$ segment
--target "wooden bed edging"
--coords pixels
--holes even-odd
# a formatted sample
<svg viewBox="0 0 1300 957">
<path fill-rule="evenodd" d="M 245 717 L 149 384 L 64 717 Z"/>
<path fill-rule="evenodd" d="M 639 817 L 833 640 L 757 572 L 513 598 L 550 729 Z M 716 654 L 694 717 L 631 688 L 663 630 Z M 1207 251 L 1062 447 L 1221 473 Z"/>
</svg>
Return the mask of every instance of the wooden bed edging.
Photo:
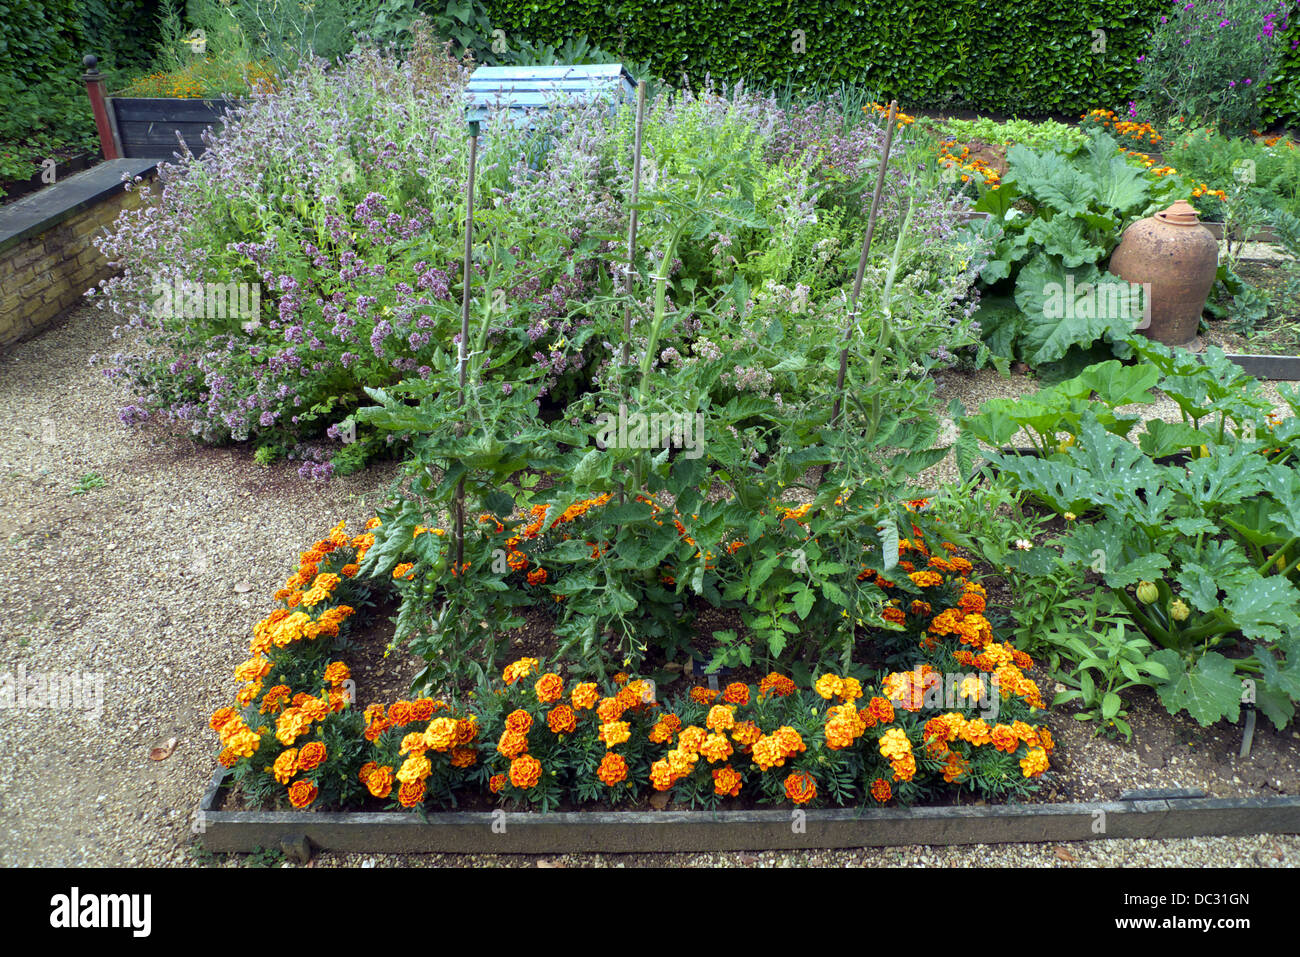
<svg viewBox="0 0 1300 957">
<path fill-rule="evenodd" d="M 205 847 L 212 852 L 240 852 L 306 843 L 316 850 L 362 853 L 463 853 L 467 854 L 600 852 L 609 853 L 741 851 L 1076 841 L 1107 838 L 1176 838 L 1300 832 L 1300 796 L 1240 799 L 1176 798 L 1093 803 L 938 807 L 738 811 L 590 812 L 430 812 L 427 820 L 408 812 L 238 812 L 214 810 L 226 770 L 218 767 L 199 806 L 195 829 Z"/>
</svg>

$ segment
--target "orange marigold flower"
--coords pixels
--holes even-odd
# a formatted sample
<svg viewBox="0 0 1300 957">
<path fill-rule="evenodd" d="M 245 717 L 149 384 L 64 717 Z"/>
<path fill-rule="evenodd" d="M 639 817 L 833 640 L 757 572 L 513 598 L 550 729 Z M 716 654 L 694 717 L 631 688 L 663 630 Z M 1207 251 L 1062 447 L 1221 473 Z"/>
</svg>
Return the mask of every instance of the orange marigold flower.
<svg viewBox="0 0 1300 957">
<path fill-rule="evenodd" d="M 943 577 L 939 573 L 929 570 L 913 571 L 909 576 L 913 583 L 920 587 L 924 588 L 937 586 L 943 584 Z"/>
<path fill-rule="evenodd" d="M 681 730 L 678 744 L 679 750 L 689 753 L 694 753 L 699 751 L 707 737 L 707 731 L 703 728 L 692 725 Z"/>
<path fill-rule="evenodd" d="M 506 776 L 503 774 L 495 774 L 489 780 L 489 788 L 492 793 L 497 794 L 501 793 L 506 783 Z"/>
<path fill-rule="evenodd" d="M 547 727 L 555 734 L 567 734 L 576 731 L 576 714 L 568 704 L 560 704 L 547 713 Z"/>
<path fill-rule="evenodd" d="M 722 694 L 722 700 L 727 703 L 738 705 L 745 705 L 749 703 L 750 691 L 748 685 L 742 682 L 734 682 L 727 685 Z"/>
<path fill-rule="evenodd" d="M 299 750 L 297 761 L 297 771 L 310 771 L 320 766 L 327 757 L 327 747 L 322 741 L 310 741 Z"/>
<path fill-rule="evenodd" d="M 742 783 L 742 775 L 729 764 L 721 768 L 714 769 L 712 773 L 714 781 L 715 793 L 722 796 L 735 797 L 739 795 Z"/>
<path fill-rule="evenodd" d="M 666 758 L 660 759 L 652 764 L 650 777 L 652 785 L 657 791 L 666 791 L 672 787 L 676 779 Z"/>
<path fill-rule="evenodd" d="M 764 696 L 770 694 L 780 697 L 786 697 L 795 692 L 796 687 L 792 679 L 772 671 L 759 682 L 759 694 Z"/>
<path fill-rule="evenodd" d="M 359 780 L 365 785 L 371 773 L 379 767 L 375 761 L 367 761 L 361 768 L 359 772 Z"/>
<path fill-rule="evenodd" d="M 470 747 L 456 747 L 451 750 L 450 762 L 452 767 L 461 768 L 465 768 L 473 766 L 477 761 L 478 754 L 477 749 Z"/>
<path fill-rule="evenodd" d="M 289 800 L 292 806 L 297 809 L 302 809 L 308 806 L 314 801 L 318 794 L 317 786 L 309 781 L 301 780 L 290 785 L 288 792 Z"/>
<path fill-rule="evenodd" d="M 400 727 L 412 722 L 414 719 L 413 707 L 411 702 L 402 700 L 394 703 L 388 708 L 388 720 L 393 726 Z"/>
<path fill-rule="evenodd" d="M 407 562 L 398 564 L 393 570 L 392 577 L 396 579 L 404 578 L 408 577 L 408 574 L 414 567 L 413 563 Z"/>
<path fill-rule="evenodd" d="M 524 790 L 531 789 L 539 782 L 542 770 L 541 763 L 536 759 L 526 754 L 515 758 L 511 763 L 509 771 L 510 782 L 513 786 Z"/>
<path fill-rule="evenodd" d="M 752 747 L 763 735 L 761 730 L 757 724 L 751 721 L 741 721 L 736 724 L 732 730 L 731 736 L 734 741 L 743 748 Z"/>
<path fill-rule="evenodd" d="M 806 746 L 801 737 L 793 727 L 783 726 L 773 732 L 773 736 L 782 750 L 786 757 L 791 757 L 795 754 L 806 750 Z"/>
<path fill-rule="evenodd" d="M 399 802 L 403 807 L 412 808 L 422 803 L 425 797 L 426 785 L 422 779 L 417 781 L 405 782 L 400 785 L 398 797 Z"/>
<path fill-rule="evenodd" d="M 547 572 L 544 568 L 538 567 L 527 573 L 526 580 L 529 585 L 540 585 L 546 582 L 547 578 Z"/>
<path fill-rule="evenodd" d="M 628 771 L 626 761 L 622 756 L 608 751 L 601 762 L 597 772 L 598 777 L 606 786 L 613 787 L 626 779 Z"/>
<path fill-rule="evenodd" d="M 422 754 L 428 749 L 428 745 L 425 734 L 418 732 L 412 732 L 405 735 L 400 743 L 399 754 Z"/>
<path fill-rule="evenodd" d="M 877 778 L 873 783 L 870 790 L 872 798 L 881 804 L 886 803 L 892 798 L 892 789 L 888 781 L 882 778 Z"/>
<path fill-rule="evenodd" d="M 467 746 L 477 738 L 479 731 L 478 718 L 473 715 L 457 720 L 456 746 Z"/>
<path fill-rule="evenodd" d="M 535 684 L 534 689 L 540 704 L 550 704 L 556 702 L 563 696 L 563 681 L 559 675 L 552 671 L 541 676 Z"/>
<path fill-rule="evenodd" d="M 1015 752 L 1020 744 L 1020 740 L 1011 727 L 999 723 L 995 725 L 990 734 L 990 738 L 995 748 L 1010 754 Z"/>
<path fill-rule="evenodd" d="M 350 671 L 347 665 L 341 661 L 337 661 L 332 663 L 326 668 L 322 679 L 329 684 L 335 686 L 339 685 L 350 678 Z"/>
<path fill-rule="evenodd" d="M 682 724 L 680 718 L 674 714 L 669 713 L 661 717 L 651 729 L 648 735 L 650 742 L 658 744 L 669 743 L 681 728 Z"/>
<path fill-rule="evenodd" d="M 600 698 L 597 686 L 594 682 L 586 682 L 576 685 L 571 694 L 571 700 L 575 711 L 592 709 Z"/>
<path fill-rule="evenodd" d="M 1039 776 L 1047 770 L 1049 762 L 1046 750 L 1042 748 L 1032 748 L 1019 763 L 1026 778 Z"/>
<path fill-rule="evenodd" d="M 785 795 L 796 804 L 806 804 L 815 798 L 817 794 L 816 780 L 805 772 L 793 772 L 785 780 Z"/>
<path fill-rule="evenodd" d="M 508 730 L 516 732 L 520 734 L 526 734 L 531 730 L 532 724 L 532 718 L 527 712 L 522 709 L 516 709 L 507 716 L 505 720 L 505 726 Z"/>
<path fill-rule="evenodd" d="M 506 730 L 501 736 L 497 745 L 498 752 L 508 759 L 513 759 L 526 752 L 528 747 L 528 741 L 526 735 L 516 731 Z"/>
<path fill-rule="evenodd" d="M 697 703 L 704 704 L 708 704 L 717 698 L 720 692 L 703 686 L 696 686 L 691 689 L 690 695 L 691 699 Z"/>
</svg>

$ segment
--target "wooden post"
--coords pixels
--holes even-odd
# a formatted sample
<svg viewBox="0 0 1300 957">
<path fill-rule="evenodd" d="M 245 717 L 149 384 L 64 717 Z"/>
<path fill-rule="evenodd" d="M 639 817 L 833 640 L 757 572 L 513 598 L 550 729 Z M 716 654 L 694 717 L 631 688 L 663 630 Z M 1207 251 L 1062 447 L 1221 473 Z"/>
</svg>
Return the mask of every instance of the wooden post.
<svg viewBox="0 0 1300 957">
<path fill-rule="evenodd" d="M 629 300 L 625 303 L 623 331 L 620 359 L 620 377 L 628 365 L 632 319 L 632 306 L 630 299 L 633 289 L 633 276 L 639 213 L 635 206 L 639 199 L 644 119 L 647 83 L 643 80 L 638 82 L 634 148 L 634 163 L 629 226 L 627 268 L 624 284 L 624 291 Z M 625 488 L 620 481 L 619 492 L 619 504 L 625 503 Z M 626 397 L 626 389 L 620 385 L 620 395 Z"/>
<path fill-rule="evenodd" d="M 473 221 L 473 208 L 479 123 L 473 120 L 470 124 L 470 146 L 466 196 L 465 244 L 464 248 L 461 329 L 458 353 L 459 376 L 458 408 L 465 404 L 467 379 L 469 322 L 471 287 Z M 463 476 L 457 486 L 455 501 L 455 534 L 457 575 L 463 571 L 464 553 L 464 481 Z"/>
<path fill-rule="evenodd" d="M 103 91 L 103 76 L 98 70 L 96 56 L 87 54 L 82 60 L 86 70 L 83 75 L 91 105 L 104 160 L 112 160 L 120 158 L 114 138 Z"/>
<path fill-rule="evenodd" d="M 848 346 L 857 317 L 857 304 L 873 237 L 883 185 L 889 160 L 895 126 L 897 105 L 896 100 L 890 103 L 887 121 L 886 136 L 869 213 L 869 218 L 849 302 L 849 315 L 843 332 L 839 366 L 830 424 L 833 429 L 837 424 L 842 404 L 842 396 L 847 368 Z"/>
</svg>

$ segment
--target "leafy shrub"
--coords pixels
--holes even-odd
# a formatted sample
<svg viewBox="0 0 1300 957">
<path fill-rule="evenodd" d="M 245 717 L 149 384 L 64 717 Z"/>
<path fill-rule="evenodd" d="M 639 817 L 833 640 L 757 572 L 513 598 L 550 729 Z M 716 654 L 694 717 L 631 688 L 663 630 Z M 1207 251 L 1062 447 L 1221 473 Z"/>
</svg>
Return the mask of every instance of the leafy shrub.
<svg viewBox="0 0 1300 957">
<path fill-rule="evenodd" d="M 127 421 L 154 415 L 183 424 L 204 442 L 255 440 L 262 460 L 286 453 L 307 458 L 310 474 L 358 465 L 380 448 L 372 432 L 345 450 L 337 427 L 364 398 L 362 389 L 446 373 L 446 346 L 457 335 L 467 141 L 460 105 L 466 70 L 436 55 L 430 42 L 402 66 L 377 51 L 360 51 L 335 69 L 307 65 L 273 94 L 254 97 L 233 116 L 202 158 L 168 168 L 157 211 L 127 213 L 103 248 L 125 271 L 104 284 L 101 302 L 136 334 L 113 366 L 133 390 Z M 748 212 L 708 232 L 682 234 L 667 265 L 663 308 L 675 312 L 694 299 L 722 310 L 705 332 L 719 339 L 731 335 L 722 289 L 737 311 L 774 319 L 797 310 L 825 337 L 828 322 L 837 327 L 864 220 L 862 187 L 881 146 L 884 131 L 868 116 L 849 128 L 834 109 L 782 111 L 767 97 L 709 93 L 656 97 L 646 123 L 646 186 L 694 194 L 702 172 L 681 157 L 734 157 L 735 168 L 746 170 Z M 483 373 L 495 390 L 508 391 L 537 370 L 545 401 L 558 406 L 591 387 L 612 356 L 596 324 L 622 321 L 609 259 L 624 244 L 633 116 L 629 108 L 612 115 L 594 106 L 581 113 L 556 109 L 532 135 L 497 122 L 486 129 L 476 203 L 475 343 L 493 356 Z M 911 298 L 900 300 L 898 330 L 909 355 L 951 363 L 971 338 L 969 291 L 979 254 L 978 244 L 949 242 L 959 202 L 935 195 L 914 206 L 915 239 L 901 251 Z M 258 283 L 263 315 L 248 329 L 236 320 L 153 315 L 158 289 L 179 280 Z M 895 169 L 887 183 L 879 231 L 884 241 L 897 234 L 911 186 L 908 173 Z M 660 258 L 671 233 L 662 206 L 643 215 L 637 260 Z M 884 273 L 867 274 L 864 298 L 879 297 Z M 673 335 L 693 336 L 701 331 L 696 319 Z M 654 304 L 640 299 L 629 306 L 641 317 Z"/>
<path fill-rule="evenodd" d="M 1140 58 L 1141 78 L 1136 95 L 1147 111 L 1162 121 L 1179 115 L 1217 121 L 1226 129 L 1244 134 L 1259 123 L 1260 102 L 1279 51 L 1279 40 L 1291 4 L 1278 0 L 1187 0 L 1170 4 L 1150 33 L 1150 50 Z"/>
<path fill-rule="evenodd" d="M 1038 152 L 1016 144 L 1007 153 L 1008 169 L 1000 184 L 986 190 L 974 208 L 991 214 L 989 219 L 972 224 L 975 232 L 996 245 L 979 275 L 986 288 L 977 317 L 988 349 L 997 360 L 1021 359 L 1039 370 L 1060 371 L 1086 364 L 1087 357 L 1102 358 L 1133 329 L 1143 305 L 1131 298 L 1128 284 L 1102 271 L 1126 226 L 1169 204 L 1183 188 L 1178 177 L 1157 175 L 1119 154 L 1116 142 L 1104 133 L 1093 133 L 1087 148 L 1071 155 L 1055 151 Z"/>
<path fill-rule="evenodd" d="M 995 451 L 987 456 L 1025 494 L 1066 520 L 1066 530 L 1047 544 L 1061 547 L 1061 561 L 1097 574 L 1094 587 L 1108 589 L 1135 627 L 1159 648 L 1145 659 L 1161 700 L 1172 713 L 1185 710 L 1202 725 L 1237 717 L 1245 676 L 1257 681 L 1256 704 L 1280 729 L 1292 719 L 1299 694 L 1300 632 L 1296 515 L 1300 515 L 1300 470 L 1296 469 L 1300 418 L 1275 416 L 1255 381 L 1213 348 L 1204 360 L 1133 336 L 1129 343 L 1144 364 L 1124 369 L 1114 361 L 1091 367 L 1077 378 L 1023 400 L 991 400 L 962 425 L 980 440 L 999 447 L 1023 427 L 1034 436 L 1041 454 L 1030 458 Z M 1136 444 L 1125 438 L 1140 416 L 1117 411 L 1118 406 L 1149 402 L 1153 386 L 1177 403 L 1182 422 L 1148 421 Z M 1293 412 L 1300 411 L 1300 395 L 1286 395 Z M 1184 463 L 1167 461 L 1174 454 L 1191 457 Z"/>
</svg>

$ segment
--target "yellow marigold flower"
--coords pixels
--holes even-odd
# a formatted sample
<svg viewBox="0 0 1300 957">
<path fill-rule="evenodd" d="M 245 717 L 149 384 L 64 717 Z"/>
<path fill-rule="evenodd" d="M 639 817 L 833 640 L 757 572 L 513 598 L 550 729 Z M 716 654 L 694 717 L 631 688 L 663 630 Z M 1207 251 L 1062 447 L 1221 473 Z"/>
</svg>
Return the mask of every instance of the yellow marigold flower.
<svg viewBox="0 0 1300 957">
<path fill-rule="evenodd" d="M 426 746 L 436 751 L 443 752 L 449 751 L 456 745 L 459 731 L 459 722 L 455 719 L 443 717 L 432 720 L 423 736 Z"/>
<path fill-rule="evenodd" d="M 697 753 L 708 736 L 705 729 L 691 725 L 680 731 L 678 744 L 679 750 L 691 754 Z"/>
<path fill-rule="evenodd" d="M 397 780 L 404 784 L 410 784 L 423 781 L 432 773 L 431 763 L 428 758 L 422 754 L 411 754 L 405 761 L 397 773 Z"/>
<path fill-rule="evenodd" d="M 297 756 L 298 752 L 296 748 L 291 748 L 282 752 L 275 760 L 272 770 L 277 783 L 286 786 L 297 772 Z"/>
<path fill-rule="evenodd" d="M 943 584 L 943 577 L 939 573 L 929 570 L 913 571 L 909 576 L 913 583 L 920 587 L 924 588 L 937 586 Z"/>
<path fill-rule="evenodd" d="M 732 745 L 722 733 L 716 733 L 708 736 L 701 747 L 699 753 L 711 764 L 726 760 L 731 757 L 733 750 Z"/>
<path fill-rule="evenodd" d="M 814 690 L 824 699 L 829 700 L 841 694 L 843 685 L 841 680 L 837 675 L 827 673 L 818 678 L 814 686 Z"/>
<path fill-rule="evenodd" d="M 508 685 L 512 685 L 518 680 L 529 676 L 536 670 L 539 664 L 538 659 L 534 658 L 522 658 L 506 667 L 503 673 L 503 680 Z"/>
<path fill-rule="evenodd" d="M 628 722 L 616 721 L 603 724 L 599 730 L 599 736 L 608 749 L 626 742 L 630 737 L 630 726 Z"/>
<path fill-rule="evenodd" d="M 884 733 L 879 741 L 879 750 L 883 756 L 892 761 L 900 760 L 910 755 L 912 751 L 910 742 L 904 731 L 898 728 L 891 728 Z"/>
<path fill-rule="evenodd" d="M 393 570 L 392 577 L 396 579 L 404 578 L 408 577 L 408 574 L 414 566 L 413 563 L 405 562 L 397 565 Z"/>
<path fill-rule="evenodd" d="M 504 757 L 511 759 L 515 758 L 527 751 L 528 743 L 526 735 L 517 731 L 507 730 L 501 735 L 497 745 L 497 751 Z"/>
<path fill-rule="evenodd" d="M 394 779 L 392 766 L 382 766 L 376 768 L 367 776 L 365 784 L 370 793 L 377 798 L 384 799 L 388 798 L 391 792 Z"/>
<path fill-rule="evenodd" d="M 1047 770 L 1048 766 L 1047 752 L 1042 748 L 1032 748 L 1020 762 L 1023 774 L 1026 778 L 1039 776 Z"/>
<path fill-rule="evenodd" d="M 706 718 L 706 726 L 709 730 L 720 733 L 731 729 L 735 726 L 734 707 L 729 705 L 715 705 L 710 710 Z"/>
</svg>

